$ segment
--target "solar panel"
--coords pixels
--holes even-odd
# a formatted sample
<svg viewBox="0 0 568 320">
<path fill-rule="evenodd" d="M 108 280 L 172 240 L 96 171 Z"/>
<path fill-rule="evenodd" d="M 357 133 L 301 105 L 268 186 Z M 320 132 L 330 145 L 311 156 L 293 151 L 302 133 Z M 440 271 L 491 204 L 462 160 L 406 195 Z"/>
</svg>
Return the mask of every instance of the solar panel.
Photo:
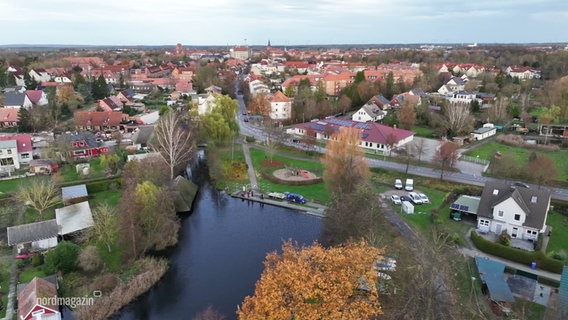
<svg viewBox="0 0 568 320">
<path fill-rule="evenodd" d="M 459 210 L 464 211 L 468 211 L 469 207 L 466 205 L 460 205 L 459 208 Z"/>
<path fill-rule="evenodd" d="M 363 133 L 362 135 L 362 139 L 366 139 L 369 135 L 367 133 Z"/>
<path fill-rule="evenodd" d="M 310 123 L 310 127 L 315 130 L 318 131 L 323 131 L 324 129 L 324 127 L 322 125 Z"/>
<path fill-rule="evenodd" d="M 370 129 L 370 126 L 368 124 L 364 123 L 359 123 L 355 124 L 355 127 L 366 130 Z"/>
<path fill-rule="evenodd" d="M 352 122 L 345 120 L 333 118 L 326 120 L 330 123 L 335 124 L 341 126 L 349 126 L 353 123 Z"/>
<path fill-rule="evenodd" d="M 451 205 L 451 209 L 455 209 L 458 210 L 460 206 L 459 205 L 459 204 L 454 203 L 452 204 Z"/>
</svg>

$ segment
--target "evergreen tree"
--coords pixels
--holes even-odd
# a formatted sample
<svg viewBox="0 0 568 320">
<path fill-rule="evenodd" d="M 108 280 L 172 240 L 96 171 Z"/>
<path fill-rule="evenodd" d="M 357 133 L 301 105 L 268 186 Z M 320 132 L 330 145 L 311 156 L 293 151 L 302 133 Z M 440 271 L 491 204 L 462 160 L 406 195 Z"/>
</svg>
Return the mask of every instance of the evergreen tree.
<svg viewBox="0 0 568 320">
<path fill-rule="evenodd" d="M 384 94 L 385 98 L 389 99 L 389 101 L 393 97 L 395 89 L 395 85 L 394 76 L 392 72 L 389 72 L 387 76 L 385 88 L 385 92 Z"/>
<path fill-rule="evenodd" d="M 18 123 L 18 131 L 21 132 L 31 132 L 33 129 L 33 121 L 30 113 L 27 109 L 23 108 L 20 108 L 18 115 L 19 122 Z"/>
<path fill-rule="evenodd" d="M 26 69 L 24 72 L 24 82 L 26 90 L 35 90 L 39 84 L 34 78 L 30 76 L 28 71 Z"/>
<path fill-rule="evenodd" d="M 109 96 L 109 90 L 105 79 L 103 75 L 102 74 L 93 82 L 92 91 L 93 98 L 97 100 L 99 99 L 103 99 Z"/>
</svg>

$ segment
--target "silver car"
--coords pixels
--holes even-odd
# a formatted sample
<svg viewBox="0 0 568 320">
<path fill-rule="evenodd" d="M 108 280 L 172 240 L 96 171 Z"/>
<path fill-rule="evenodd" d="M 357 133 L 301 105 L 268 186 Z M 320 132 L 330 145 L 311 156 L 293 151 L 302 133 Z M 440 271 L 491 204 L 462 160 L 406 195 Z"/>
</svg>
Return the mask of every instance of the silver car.
<svg viewBox="0 0 568 320">
<path fill-rule="evenodd" d="M 421 193 L 418 194 L 420 198 L 421 199 L 423 204 L 427 204 L 430 203 L 429 199 L 425 194 Z"/>
</svg>

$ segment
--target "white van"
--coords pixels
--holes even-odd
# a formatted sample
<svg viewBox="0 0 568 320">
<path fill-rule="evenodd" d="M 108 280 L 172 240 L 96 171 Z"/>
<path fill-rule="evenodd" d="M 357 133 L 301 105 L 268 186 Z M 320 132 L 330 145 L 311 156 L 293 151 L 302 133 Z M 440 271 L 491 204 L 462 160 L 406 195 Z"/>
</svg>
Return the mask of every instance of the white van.
<svg viewBox="0 0 568 320">
<path fill-rule="evenodd" d="M 408 191 L 413 191 L 413 179 L 406 179 L 405 190 Z"/>
<path fill-rule="evenodd" d="M 422 198 L 421 197 L 418 193 L 414 192 L 409 192 L 409 194 L 408 195 L 413 204 L 423 204 Z"/>
</svg>

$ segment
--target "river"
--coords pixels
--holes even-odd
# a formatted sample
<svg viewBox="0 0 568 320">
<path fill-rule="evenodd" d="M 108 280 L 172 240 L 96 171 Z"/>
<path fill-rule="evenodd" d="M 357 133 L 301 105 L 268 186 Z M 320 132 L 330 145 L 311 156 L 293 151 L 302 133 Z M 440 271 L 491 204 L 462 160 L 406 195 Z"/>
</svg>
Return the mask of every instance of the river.
<svg viewBox="0 0 568 320">
<path fill-rule="evenodd" d="M 283 241 L 291 238 L 299 243 L 308 244 L 319 238 L 322 227 L 322 219 L 291 210 L 272 206 L 263 206 L 232 198 L 226 194 L 215 190 L 207 181 L 201 181 L 199 194 L 195 201 L 193 211 L 189 216 L 183 219 L 178 245 L 164 254 L 170 260 L 170 267 L 164 278 L 147 293 L 121 312 L 115 319 L 191 319 L 199 312 L 210 306 L 225 315 L 227 320 L 236 319 L 236 309 L 246 296 L 253 294 L 255 285 L 263 269 L 263 262 L 267 253 L 279 249 Z"/>
</svg>

